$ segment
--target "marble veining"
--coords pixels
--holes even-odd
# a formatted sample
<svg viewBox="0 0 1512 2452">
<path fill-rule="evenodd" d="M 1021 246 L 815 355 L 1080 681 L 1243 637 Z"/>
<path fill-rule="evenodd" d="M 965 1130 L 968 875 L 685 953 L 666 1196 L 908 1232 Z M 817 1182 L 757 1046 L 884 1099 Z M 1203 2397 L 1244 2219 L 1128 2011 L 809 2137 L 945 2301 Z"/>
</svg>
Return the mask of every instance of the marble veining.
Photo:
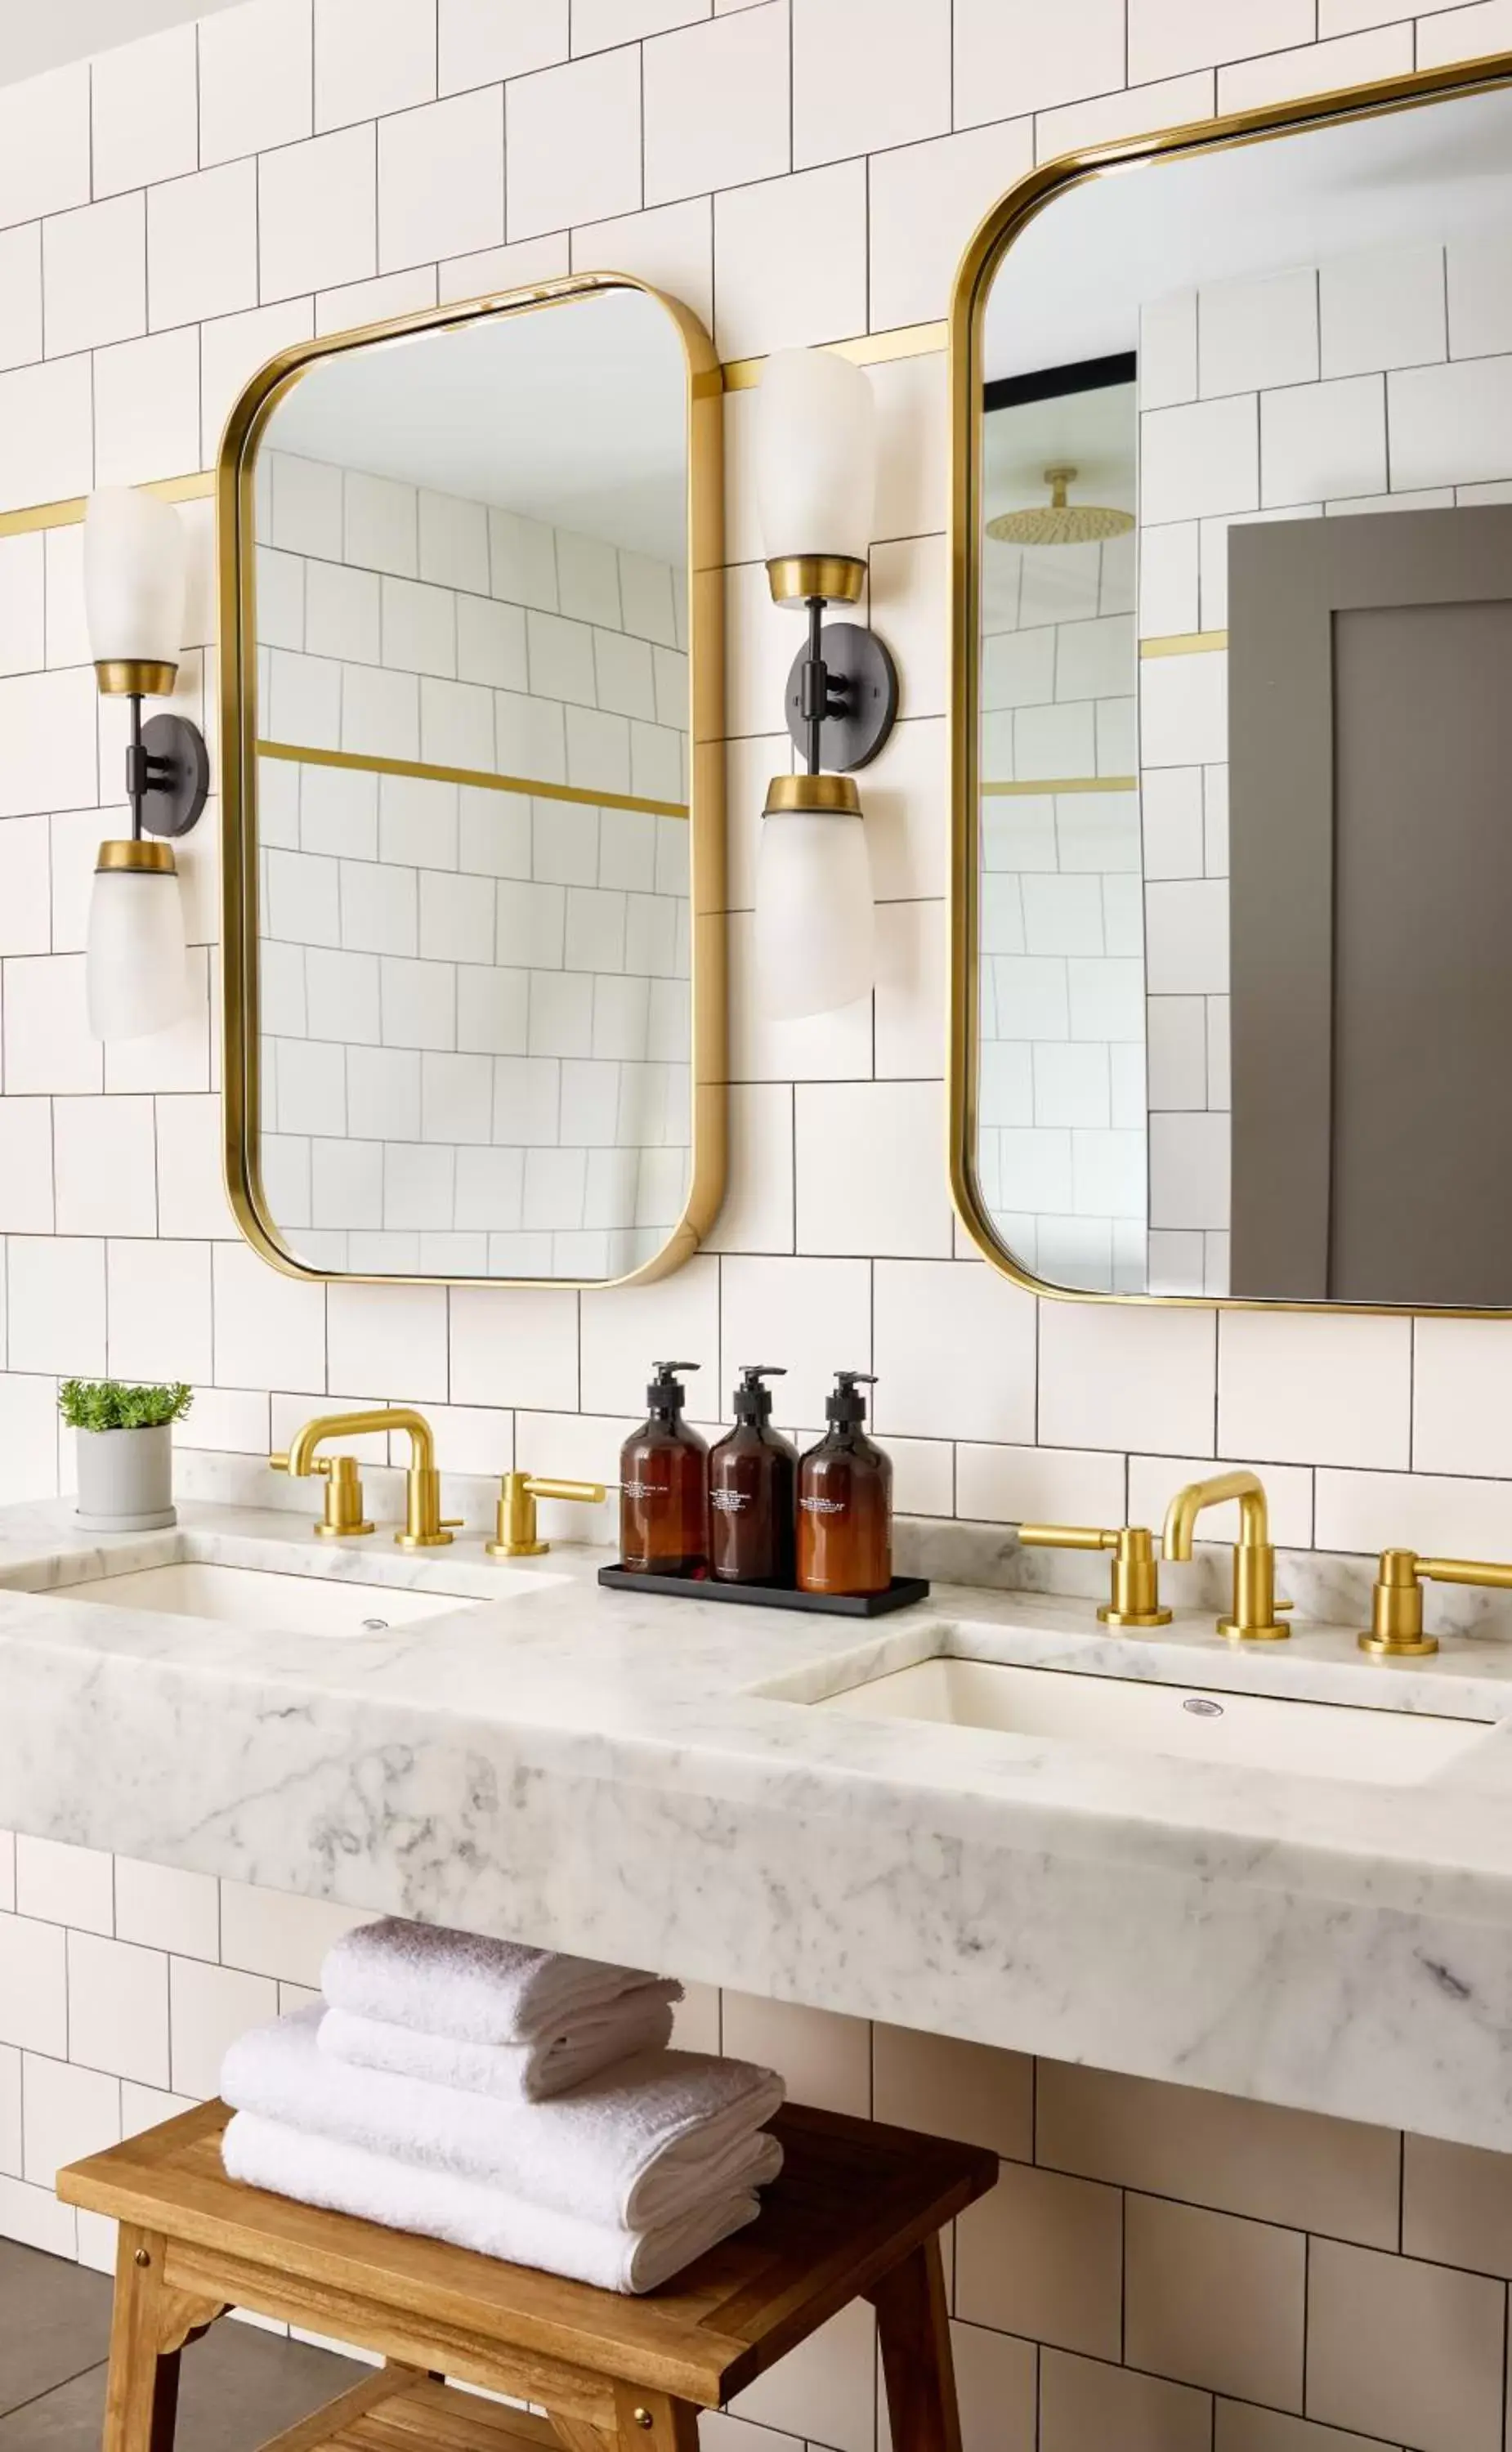
<svg viewBox="0 0 1512 2452">
<path fill-rule="evenodd" d="M 918 1612 L 876 1625 L 599 1591 L 600 1552 L 561 1547 L 502 1587 L 476 1534 L 422 1557 L 378 1539 L 327 1545 L 289 1513 L 189 1502 L 173 1531 L 105 1540 L 77 1532 L 64 1505 L 0 1510 L 0 1825 L 257 1884 L 644 1963 L 695 1978 L 905 2025 L 1512 2149 L 1512 1648 L 1481 1632 L 1415 1666 L 1365 1662 L 1345 1626 L 1302 1621 L 1286 1646 L 1236 1651 L 1193 1610 L 1153 1638 L 1110 1634 L 1075 1596 L 943 1585 Z M 1352 1781 L 1344 1740 L 1336 1777 L 1284 1775 L 1011 1734 L 813 1711 L 806 1704 L 871 1673 L 946 1651 L 995 1661 L 1484 1720 L 1486 1734 L 1445 1772 L 1400 1789 Z M 181 1558 L 382 1583 L 482 1604 L 378 1634 L 298 1636 L 69 1599 L 69 1585 Z"/>
</svg>

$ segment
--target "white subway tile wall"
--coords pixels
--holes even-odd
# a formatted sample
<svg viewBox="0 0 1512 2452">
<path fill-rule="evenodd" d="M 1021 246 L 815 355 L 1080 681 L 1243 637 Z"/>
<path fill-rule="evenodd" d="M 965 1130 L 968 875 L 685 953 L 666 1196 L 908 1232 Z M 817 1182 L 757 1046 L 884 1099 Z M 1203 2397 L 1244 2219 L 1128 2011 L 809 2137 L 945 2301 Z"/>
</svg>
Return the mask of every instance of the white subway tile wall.
<svg viewBox="0 0 1512 2452">
<path fill-rule="evenodd" d="M 953 266 L 977 216 L 1034 159 L 1213 109 L 1232 67 L 1292 89 L 1376 71 L 1342 39 L 1380 31 L 1407 65 L 1413 22 L 1378 0 L 265 0 L 0 93 L 0 504 L 50 500 L 122 476 L 181 473 L 211 455 L 236 383 L 286 339 L 448 298 L 611 263 L 662 281 L 713 321 L 727 356 L 944 315 Z M 1039 1306 L 980 1263 L 948 1256 L 938 1019 L 947 873 L 937 539 L 944 525 L 945 385 L 938 356 L 874 371 L 886 439 L 877 617 L 904 643 L 909 714 L 867 785 L 889 973 L 875 999 L 815 1025 L 760 1023 L 750 980 L 750 849 L 765 775 L 789 762 L 772 732 L 792 623 L 766 603 L 742 487 L 750 394 L 732 395 L 730 578 L 734 1158 L 730 1194 L 707 1256 L 658 1292 L 700 1340 L 707 1418 L 736 1368 L 778 1332 L 794 1420 L 818 1420 L 832 1368 L 874 1363 L 901 1484 L 963 1517 L 1157 1515 L 1172 1479 L 1217 1453 L 1260 1465 L 1287 1539 L 1505 1550 L 1512 1482 L 1497 1322 L 1382 1323 L 1358 1354 L 1299 1317 L 1282 1339 L 1210 1314 Z M 1512 2162 L 829 2018 L 727 1999 L 722 2038 L 791 2071 L 795 2091 L 976 2137 L 1004 2155 L 1008 2185 L 972 2223 L 954 2259 L 954 2340 L 969 2452 L 1489 2452 L 1499 2442 Z M 322 1395 L 427 1400 L 454 1472 L 611 1470 L 642 1359 L 617 1299 L 562 1293 L 363 1291 L 307 1286 L 271 1273 L 238 1239 L 219 1184 L 213 811 L 185 861 L 208 992 L 192 1023 L 108 1068 L 83 1028 L 82 943 L 91 850 L 119 804 L 119 730 L 96 722 L 75 529 L 0 544 L 0 1232 L 10 1346 L 0 1374 L 0 1491 L 45 1497 L 67 1480 L 58 1374 L 105 1367 L 204 1370 L 185 1436 L 259 1453 Z M 328 1910 L 140 1864 L 0 1841 L 0 2233 L 108 2264 L 107 2230 L 54 2200 L 49 2166 L 213 2086 L 224 2042 L 253 2020 L 294 2006 L 332 1928 Z M 1505 253 L 1450 250 L 1447 354 L 1435 344 L 1423 267 L 1342 268 L 1331 327 L 1325 315 L 1318 376 L 1388 386 L 1394 485 L 1442 483 L 1433 452 L 1449 427 L 1498 437 L 1498 400 L 1470 360 L 1512 348 Z M 707 2452 L 873 2452 L 879 2442 L 869 2323 L 845 2319 L 703 2437 Z M 1222 521 L 1262 500 L 1258 445 L 1239 426 L 1172 441 L 1174 531 L 1145 629 L 1221 623 Z M 347 534 L 317 484 L 277 500 L 289 551 L 425 587 L 418 523 L 380 484 L 347 505 Z M 345 1094 L 411 1098 L 422 1114 L 424 1057 L 507 1054 L 487 1041 L 518 1026 L 489 1003 L 476 1050 L 430 1042 L 417 888 L 414 948 L 364 950 L 416 1022 L 403 1047 L 353 1040 Z M 416 818 L 366 792 L 268 803 L 271 847 L 309 864 L 369 862 Z M 468 668 L 385 676 L 353 706 L 402 743 L 466 718 L 457 687 L 508 690 L 499 628 L 468 632 Z M 1145 797 L 1159 883 L 1220 876 L 1222 772 L 1184 761 Z M 1080 1115 L 1096 1092 L 1075 1052 L 1120 1005 L 1090 993 L 1090 954 L 1048 953 L 1014 994 L 1054 1026 L 1019 1035 L 1065 1043 L 1051 1078 Z M 1148 331 L 1145 405 L 1233 420 L 1233 395 L 1199 390 L 1196 301 Z M 1172 994 L 1171 1114 L 1206 1113 L 1219 991 Z M 1507 0 L 1432 10 L 1416 22 L 1421 65 L 1512 43 Z M 187 687 L 213 679 L 207 519 L 191 515 L 199 558 Z M 1026 874 L 1119 877 L 1103 860 L 1063 861 L 1048 807 Z M 64 219 L 99 210 L 122 281 L 105 285 Z M 413 1266 L 434 1214 L 422 1167 L 391 1246 Z M 837 116 L 781 61 L 843 62 Z M 1034 1067 L 1002 1074 L 1008 1125 L 1034 1125 Z M 303 692 L 279 674 L 310 722 L 340 726 L 340 701 L 317 674 Z M 835 1149 L 851 1148 L 878 1194 L 875 1232 Z M 141 214 L 146 315 L 121 239 Z M 717 2043 L 720 2004 L 705 1992 L 686 2028 Z M 476 111 L 464 161 L 441 108 Z M 456 195 L 433 193 L 423 166 L 440 151 Z M 1298 2275 L 1306 2263 L 1306 2358 L 1300 2362 Z M 918 1180 L 887 1183 L 895 1141 Z"/>
</svg>

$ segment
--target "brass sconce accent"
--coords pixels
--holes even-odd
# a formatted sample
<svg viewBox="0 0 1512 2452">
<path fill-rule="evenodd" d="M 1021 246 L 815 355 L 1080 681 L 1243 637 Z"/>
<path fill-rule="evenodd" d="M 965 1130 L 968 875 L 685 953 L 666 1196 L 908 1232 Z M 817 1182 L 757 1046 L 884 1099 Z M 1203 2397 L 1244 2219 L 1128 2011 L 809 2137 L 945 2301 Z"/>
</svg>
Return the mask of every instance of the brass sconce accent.
<svg viewBox="0 0 1512 2452">
<path fill-rule="evenodd" d="M 1116 1628 L 1147 1629 L 1170 1623 L 1172 1611 L 1161 1603 L 1152 1532 L 1148 1527 L 1129 1525 L 1114 1529 L 1032 1524 L 1018 1527 L 1021 1545 L 1112 1552 L 1109 1600 L 1096 1611 L 1100 1621 Z"/>
<path fill-rule="evenodd" d="M 512 1472 L 502 1476 L 501 1496 L 497 1506 L 496 1537 L 485 1545 L 487 1554 L 494 1557 L 536 1556 L 547 1553 L 551 1545 L 538 1534 L 537 1503 L 539 1499 L 572 1501 L 593 1505 L 603 1502 L 607 1493 L 605 1485 L 567 1479 L 560 1479 Z"/>
<path fill-rule="evenodd" d="M 1382 1552 L 1372 1593 L 1372 1625 L 1357 1636 L 1360 1649 L 1378 1657 L 1425 1657 L 1439 1651 L 1438 1639 L 1424 1632 L 1423 1582 L 1432 1581 L 1512 1591 L 1512 1564 L 1424 1556 L 1406 1549 L 1389 1548 Z"/>
<path fill-rule="evenodd" d="M 1217 1631 L 1231 1640 L 1266 1641 L 1286 1639 L 1291 1630 L 1278 1622 L 1278 1613 L 1290 1609 L 1290 1602 L 1277 1600 L 1274 1588 L 1275 1552 L 1269 1539 L 1267 1501 L 1260 1477 L 1247 1470 L 1238 1470 L 1185 1486 L 1171 1498 L 1164 1526 L 1163 1549 L 1166 1559 L 1184 1563 L 1191 1559 L 1194 1528 L 1202 1511 L 1233 1498 L 1240 1502 L 1241 1536 L 1234 1549 L 1232 1615 L 1217 1620 Z"/>
</svg>

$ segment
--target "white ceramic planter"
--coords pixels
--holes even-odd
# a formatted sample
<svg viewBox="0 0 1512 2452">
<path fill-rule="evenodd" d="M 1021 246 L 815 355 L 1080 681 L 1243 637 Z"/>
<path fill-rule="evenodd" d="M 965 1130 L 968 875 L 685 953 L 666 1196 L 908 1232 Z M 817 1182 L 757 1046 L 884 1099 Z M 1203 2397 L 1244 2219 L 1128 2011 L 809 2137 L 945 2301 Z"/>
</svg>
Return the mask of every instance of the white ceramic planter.
<svg viewBox="0 0 1512 2452">
<path fill-rule="evenodd" d="M 76 1432 L 77 1470 L 77 1521 L 84 1530 L 111 1532 L 147 1531 L 170 1526 L 177 1520 L 172 1499 L 172 1427 L 165 1424 L 149 1428 Z"/>
</svg>

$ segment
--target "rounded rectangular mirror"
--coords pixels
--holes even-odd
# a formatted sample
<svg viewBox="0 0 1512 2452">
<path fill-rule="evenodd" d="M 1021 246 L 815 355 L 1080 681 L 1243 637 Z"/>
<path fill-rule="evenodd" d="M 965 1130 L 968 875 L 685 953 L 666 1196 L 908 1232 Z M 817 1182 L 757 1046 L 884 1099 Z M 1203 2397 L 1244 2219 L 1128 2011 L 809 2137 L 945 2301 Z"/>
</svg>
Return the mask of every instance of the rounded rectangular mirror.
<svg viewBox="0 0 1512 2452">
<path fill-rule="evenodd" d="M 956 1198 L 984 1252 L 1011 1274 L 1059 1292 L 1387 1307 L 1512 1310 L 1512 1113 L 1502 1087 L 1512 1023 L 1512 97 L 1505 64 L 1484 63 L 1117 147 L 1037 170 L 990 216 L 962 269 L 953 314 L 956 711 L 952 1137 Z"/>
<path fill-rule="evenodd" d="M 219 474 L 224 603 L 228 1175 L 243 1231 L 277 1265 L 323 1276 L 607 1282 L 664 1273 L 689 1256 L 717 1207 L 723 1174 L 718 371 L 709 340 L 687 311 L 627 278 L 592 275 L 299 346 L 262 370 L 231 414 Z"/>
</svg>

